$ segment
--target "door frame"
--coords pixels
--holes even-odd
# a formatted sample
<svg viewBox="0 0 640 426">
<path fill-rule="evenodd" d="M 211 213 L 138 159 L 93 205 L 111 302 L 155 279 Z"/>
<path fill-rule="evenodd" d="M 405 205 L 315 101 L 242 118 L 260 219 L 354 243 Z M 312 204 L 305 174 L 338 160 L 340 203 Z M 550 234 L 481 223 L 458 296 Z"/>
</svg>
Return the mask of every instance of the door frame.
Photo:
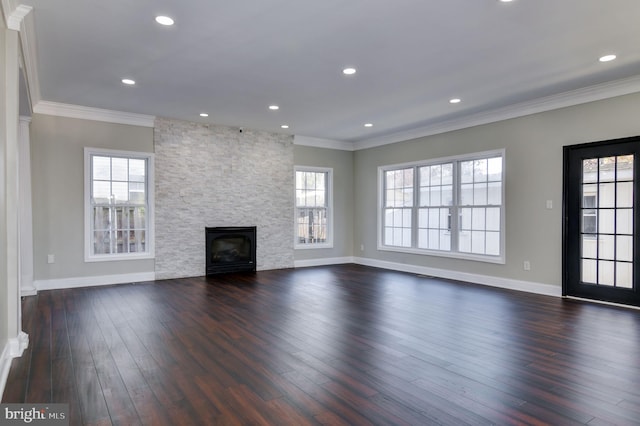
<svg viewBox="0 0 640 426">
<path fill-rule="evenodd" d="M 628 290 L 636 296 L 625 298 L 612 298 L 602 294 L 609 290 L 613 290 L 613 288 L 594 286 L 590 288 L 585 284 L 585 294 L 574 296 L 570 294 L 571 287 L 570 275 L 575 272 L 575 265 L 571 265 L 572 260 L 570 251 L 575 249 L 575 242 L 569 240 L 571 228 L 577 226 L 569 223 L 571 207 L 575 208 L 571 203 L 575 203 L 574 199 L 569 199 L 571 184 L 575 182 L 577 170 L 573 170 L 574 175 L 570 176 L 570 154 L 579 150 L 605 148 L 609 146 L 629 144 L 638 144 L 640 149 L 640 136 L 630 137 L 571 145 L 563 147 L 563 186 L 562 209 L 562 296 L 580 297 L 600 301 L 624 304 L 631 306 L 640 306 L 640 272 L 639 264 L 634 259 L 634 290 Z M 639 203 L 640 197 L 636 194 L 640 193 L 640 155 L 636 155 L 634 163 L 634 175 L 633 179 L 634 185 L 634 258 L 640 247 L 636 242 L 640 240 L 640 207 Z M 617 291 L 623 292 L 623 289 Z"/>
</svg>

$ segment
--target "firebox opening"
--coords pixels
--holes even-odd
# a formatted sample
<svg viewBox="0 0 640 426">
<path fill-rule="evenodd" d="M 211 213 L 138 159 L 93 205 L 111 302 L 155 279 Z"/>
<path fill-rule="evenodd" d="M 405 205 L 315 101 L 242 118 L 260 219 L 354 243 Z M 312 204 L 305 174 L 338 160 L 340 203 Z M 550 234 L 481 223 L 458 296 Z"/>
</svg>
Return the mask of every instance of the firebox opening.
<svg viewBox="0 0 640 426">
<path fill-rule="evenodd" d="M 256 226 L 251 227 L 223 227 L 205 228 L 206 238 L 206 275 L 233 272 L 256 271 Z"/>
</svg>

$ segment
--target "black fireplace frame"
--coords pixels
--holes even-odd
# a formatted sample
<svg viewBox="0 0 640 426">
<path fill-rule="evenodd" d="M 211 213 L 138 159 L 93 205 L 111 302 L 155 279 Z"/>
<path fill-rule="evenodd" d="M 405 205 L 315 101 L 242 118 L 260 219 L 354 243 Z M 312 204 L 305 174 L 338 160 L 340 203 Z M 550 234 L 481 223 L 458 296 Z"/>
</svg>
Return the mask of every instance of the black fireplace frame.
<svg viewBox="0 0 640 426">
<path fill-rule="evenodd" d="M 206 260 L 206 275 L 210 275 L 240 272 L 256 272 L 256 264 L 257 226 L 248 226 L 246 227 L 205 227 Z M 243 237 L 250 242 L 249 258 L 245 259 L 216 262 L 213 261 L 212 245 L 214 240 L 231 236 L 232 238 Z"/>
</svg>

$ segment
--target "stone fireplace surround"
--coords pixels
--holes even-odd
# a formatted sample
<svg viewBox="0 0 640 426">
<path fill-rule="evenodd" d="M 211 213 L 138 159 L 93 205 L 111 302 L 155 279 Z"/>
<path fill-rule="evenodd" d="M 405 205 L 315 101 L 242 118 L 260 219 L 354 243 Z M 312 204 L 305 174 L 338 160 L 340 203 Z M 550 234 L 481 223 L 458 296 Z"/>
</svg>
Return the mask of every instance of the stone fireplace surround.
<svg viewBox="0 0 640 426">
<path fill-rule="evenodd" d="M 174 278 L 205 275 L 205 246 L 202 235 L 204 227 L 252 225 L 257 225 L 257 270 L 276 269 L 293 267 L 293 191 L 293 137 L 289 135 L 247 130 L 241 132 L 236 128 L 158 118 L 155 122 L 154 130 L 155 172 L 155 223 L 156 247 L 155 274 L 157 279 Z"/>
</svg>

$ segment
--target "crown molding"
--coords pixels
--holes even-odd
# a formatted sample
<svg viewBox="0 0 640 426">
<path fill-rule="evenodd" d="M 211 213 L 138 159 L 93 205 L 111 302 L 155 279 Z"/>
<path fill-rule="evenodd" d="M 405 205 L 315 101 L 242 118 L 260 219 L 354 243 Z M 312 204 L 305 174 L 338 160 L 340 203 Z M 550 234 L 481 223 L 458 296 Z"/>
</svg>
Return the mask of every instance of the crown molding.
<svg viewBox="0 0 640 426">
<path fill-rule="evenodd" d="M 328 139 L 317 138 L 299 135 L 294 135 L 294 145 L 308 146 L 313 147 L 333 149 L 340 150 L 351 151 L 355 150 L 354 144 L 350 142 Z"/>
<path fill-rule="evenodd" d="M 30 13 L 33 8 L 30 6 L 21 4 L 16 6 L 11 9 L 13 2 L 9 1 L 3 1 L 3 10 L 6 6 L 10 13 L 5 8 L 5 16 L 7 28 L 11 30 L 20 31 L 21 29 L 21 25 L 25 17 Z"/>
<path fill-rule="evenodd" d="M 354 143 L 355 150 L 360 150 L 443 133 L 520 117 L 615 97 L 640 92 L 640 75 L 630 78 L 622 79 L 545 97 L 463 117 L 385 136 L 361 140 Z"/>
<path fill-rule="evenodd" d="M 20 33 L 20 38 L 25 81 L 31 108 L 41 100 L 40 86 L 38 72 L 37 52 L 34 13 L 29 13 L 23 18 Z"/>
<path fill-rule="evenodd" d="M 132 125 L 146 127 L 154 127 L 155 116 L 132 113 L 68 104 L 46 101 L 40 101 L 33 108 L 34 113 L 64 117 L 98 121 L 120 124 Z"/>
</svg>

